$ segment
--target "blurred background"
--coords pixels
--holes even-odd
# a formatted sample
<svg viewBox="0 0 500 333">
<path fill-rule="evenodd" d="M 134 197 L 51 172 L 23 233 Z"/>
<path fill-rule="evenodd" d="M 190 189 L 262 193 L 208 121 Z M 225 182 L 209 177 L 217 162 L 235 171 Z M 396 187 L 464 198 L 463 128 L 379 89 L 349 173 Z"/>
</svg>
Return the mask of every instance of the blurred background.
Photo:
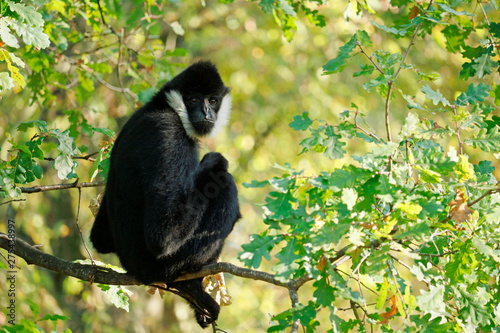
<svg viewBox="0 0 500 333">
<path fill-rule="evenodd" d="M 308 111 L 311 119 L 323 119 L 329 123 L 335 124 L 344 110 L 353 110 L 350 103 L 354 100 L 371 128 L 383 129 L 384 101 L 376 94 L 368 94 L 351 76 L 367 62 L 360 55 L 348 64 L 348 70 L 338 75 L 322 76 L 322 66 L 337 55 L 338 51 L 358 29 L 367 30 L 375 44 L 370 52 L 383 48 L 391 53 L 404 52 L 410 41 L 389 39 L 383 31 L 376 31 L 368 14 L 357 15 L 352 1 L 332 1 L 323 5 L 312 4 L 325 18 L 326 27 L 319 28 L 301 16 L 293 40 L 288 43 L 272 14 L 265 14 L 256 2 L 237 1 L 225 4 L 214 1 L 101 1 L 106 22 L 113 30 L 103 26 L 97 2 L 50 1 L 43 10 L 46 29 L 54 32 L 49 49 L 41 51 L 26 49 L 28 88 L 2 92 L 0 103 L 0 158 L 8 161 L 11 137 L 21 143 L 34 136 L 34 128 L 24 133 L 15 131 L 18 123 L 38 119 L 45 120 L 51 128 L 67 129 L 72 125 L 67 114 L 75 114 L 92 126 L 111 129 L 117 133 L 136 107 L 152 92 L 194 61 L 207 58 L 216 64 L 225 83 L 232 89 L 233 110 L 229 126 L 216 138 L 202 141 L 202 154 L 215 150 L 226 156 L 239 189 L 242 218 L 228 239 L 220 260 L 242 266 L 237 258 L 249 236 L 263 231 L 261 204 L 269 189 L 246 188 L 241 184 L 255 180 L 265 180 L 282 173 L 276 166 L 289 162 L 295 169 L 305 169 L 309 173 L 332 169 L 350 161 L 328 159 L 319 154 L 302 154 L 298 143 L 306 137 L 288 127 L 294 116 Z M 34 266 L 27 266 L 20 258 L 17 285 L 18 318 L 32 318 L 27 299 L 39 305 L 42 314 L 63 314 L 71 318 L 58 325 L 57 332 L 69 327 L 74 332 L 201 332 L 187 304 L 180 298 L 167 294 L 164 299 L 147 294 L 146 287 L 128 287 L 132 292 L 129 313 L 112 305 L 101 290 L 95 286 Z M 26 201 L 0 205 L 0 231 L 6 232 L 4 221 L 11 219 L 16 222 L 18 237 L 31 243 L 43 245 L 43 251 L 71 261 L 88 258 L 75 223 L 78 206 L 78 189 L 23 195 Z M 286 289 L 225 274 L 226 282 L 233 304 L 222 308 L 218 325 L 227 332 L 263 332 L 268 328 L 271 316 L 289 308 L 290 300 Z M 462 61 L 461 56 L 446 52 L 443 47 L 445 40 L 437 36 L 425 39 L 425 54 L 410 54 L 410 61 L 430 73 L 439 71 L 441 77 L 434 84 L 446 97 L 469 84 L 457 80 Z M 115 255 L 100 255 L 92 249 L 88 237 L 94 220 L 88 205 L 104 188 L 83 188 L 79 218 L 84 237 L 95 259 L 120 266 Z M 87 135 L 82 130 L 76 143 L 87 147 L 86 153 L 92 153 L 114 138 L 98 133 Z M 398 17 L 398 8 L 390 6 L 388 1 L 372 1 L 370 5 L 388 24 Z M 407 111 L 405 100 L 398 95 L 392 107 L 396 118 L 392 123 L 394 133 L 398 132 Z M 40 162 L 46 174 L 35 185 L 61 184 L 50 161 Z M 79 160 L 76 172 L 82 181 L 89 181 L 93 162 Z M 401 87 L 415 85 L 417 78 L 410 70 L 401 74 Z M 347 145 L 348 155 L 365 152 L 365 146 Z M 8 303 L 6 293 L 0 291 L 0 306 Z M 37 322 L 48 331 L 52 328 L 50 322 Z M 271 272 L 271 263 L 264 263 L 260 269 Z M 6 280 L 0 279 L 0 290 L 6 290 Z M 0 325 L 6 324 L 6 316 L 0 312 Z M 122 93 L 119 88 L 127 88 L 129 93 Z M 299 291 L 307 294 L 307 286 Z"/>
</svg>

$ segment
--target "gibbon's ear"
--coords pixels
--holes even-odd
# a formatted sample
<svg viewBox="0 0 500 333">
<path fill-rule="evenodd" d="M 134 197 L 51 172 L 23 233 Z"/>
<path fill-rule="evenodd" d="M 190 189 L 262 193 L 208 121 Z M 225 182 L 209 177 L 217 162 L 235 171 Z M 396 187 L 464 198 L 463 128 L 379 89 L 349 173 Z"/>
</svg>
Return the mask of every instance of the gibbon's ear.
<svg viewBox="0 0 500 333">
<path fill-rule="evenodd" d="M 228 124 L 230 116 L 232 105 L 232 97 L 231 97 L 228 92 L 222 99 L 218 114 L 217 115 L 217 119 L 213 128 L 209 135 L 211 137 L 215 137 L 221 130 L 224 127 Z"/>
</svg>

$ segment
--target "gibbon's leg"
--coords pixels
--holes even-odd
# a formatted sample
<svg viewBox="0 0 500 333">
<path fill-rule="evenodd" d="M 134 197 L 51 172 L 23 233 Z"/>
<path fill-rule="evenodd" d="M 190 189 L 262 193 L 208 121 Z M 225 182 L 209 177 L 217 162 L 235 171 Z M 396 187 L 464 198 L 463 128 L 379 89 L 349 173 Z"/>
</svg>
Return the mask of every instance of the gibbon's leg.
<svg viewBox="0 0 500 333">
<path fill-rule="evenodd" d="M 111 253 L 116 251 L 113 239 L 113 235 L 110 226 L 107 214 L 106 198 L 104 195 L 101 204 L 93 226 L 91 232 L 90 239 L 94 247 L 101 253 Z"/>
</svg>

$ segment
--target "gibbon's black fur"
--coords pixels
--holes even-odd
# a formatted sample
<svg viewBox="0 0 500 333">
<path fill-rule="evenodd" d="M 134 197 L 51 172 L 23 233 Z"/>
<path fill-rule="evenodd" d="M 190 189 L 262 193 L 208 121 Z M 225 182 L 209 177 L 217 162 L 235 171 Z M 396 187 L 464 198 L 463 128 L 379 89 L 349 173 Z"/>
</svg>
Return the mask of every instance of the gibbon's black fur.
<svg viewBox="0 0 500 333">
<path fill-rule="evenodd" d="M 240 216 L 236 185 L 233 178 L 227 171 L 229 162 L 220 154 L 215 152 L 207 153 L 200 162 L 198 152 L 198 139 L 208 135 L 214 135 L 227 123 L 231 107 L 231 97 L 215 66 L 211 62 L 202 61 L 192 65 L 162 87 L 151 100 L 132 115 L 119 134 L 112 149 L 107 183 L 102 202 L 89 238 L 100 253 L 116 252 L 124 268 L 142 283 L 167 282 L 169 287 L 176 289 L 193 307 L 198 323 L 205 328 L 218 318 L 220 307 L 202 287 L 202 278 L 168 284 L 183 273 L 196 272 L 203 266 L 217 261 L 226 238 Z"/>
</svg>

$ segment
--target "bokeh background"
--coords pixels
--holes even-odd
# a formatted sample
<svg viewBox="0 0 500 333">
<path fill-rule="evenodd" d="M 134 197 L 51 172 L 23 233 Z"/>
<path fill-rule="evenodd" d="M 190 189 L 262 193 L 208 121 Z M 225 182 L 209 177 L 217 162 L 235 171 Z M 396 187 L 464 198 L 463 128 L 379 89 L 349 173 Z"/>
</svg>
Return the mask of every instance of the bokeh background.
<svg viewBox="0 0 500 333">
<path fill-rule="evenodd" d="M 298 143 L 305 138 L 288 126 L 295 115 L 308 111 L 311 119 L 321 119 L 335 124 L 344 110 L 352 110 L 351 100 L 360 108 L 368 125 L 375 129 L 383 129 L 384 101 L 376 94 L 369 94 L 351 75 L 367 62 L 357 55 L 342 74 L 323 76 L 322 66 L 337 55 L 339 48 L 359 29 L 368 31 L 374 43 L 372 51 L 383 48 L 392 53 L 403 52 L 408 45 L 408 39 L 394 40 L 370 24 L 372 17 L 366 13 L 358 15 L 351 1 L 333 1 L 316 7 L 326 19 L 326 26 L 321 28 L 300 17 L 293 40 L 287 42 L 273 15 L 264 13 L 257 2 L 236 1 L 228 4 L 211 1 L 101 1 L 107 8 L 107 22 L 117 32 L 126 32 L 123 49 L 119 50 L 116 35 L 105 31 L 98 33 L 94 25 L 99 26 L 96 2 L 65 1 L 64 14 L 55 10 L 47 11 L 44 18 L 48 28 L 55 29 L 65 21 L 69 28 L 58 36 L 60 58 L 50 58 L 52 68 L 66 78 L 64 88 L 56 81 L 60 78 L 38 76 L 49 93 L 32 100 L 32 90 L 18 88 L 15 92 L 5 91 L 0 94 L 0 158 L 7 161 L 11 145 L 7 138 L 14 137 L 17 141 L 28 140 L 34 132 L 19 133 L 15 126 L 24 121 L 39 119 L 46 120 L 51 128 L 69 128 L 67 110 L 78 110 L 91 126 L 113 129 L 117 133 L 138 104 L 132 96 L 116 91 L 84 70 L 88 64 L 108 63 L 113 71 L 100 73 L 99 77 L 113 87 L 118 87 L 116 54 L 120 52 L 122 83 L 133 91 L 154 90 L 195 60 L 208 59 L 217 65 L 223 79 L 232 90 L 233 110 L 229 126 L 216 138 L 202 141 L 202 153 L 215 150 L 226 156 L 239 188 L 242 217 L 227 241 L 221 260 L 242 266 L 237 258 L 249 236 L 264 231 L 261 204 L 269 188 L 246 188 L 241 184 L 255 180 L 265 180 L 282 173 L 278 166 L 286 163 L 310 173 L 332 169 L 350 161 L 327 159 L 318 154 L 302 154 Z M 131 287 L 130 312 L 114 307 L 98 287 L 41 268 L 27 265 L 20 259 L 17 287 L 18 318 L 32 318 L 27 299 L 39 305 L 42 314 L 63 314 L 71 318 L 57 327 L 58 332 L 68 327 L 74 332 L 200 332 L 186 303 L 174 295 L 166 295 L 164 299 L 147 294 L 146 287 Z M 78 206 L 78 191 L 73 189 L 24 195 L 26 201 L 0 205 L 0 231 L 5 231 L 4 221 L 11 219 L 17 223 L 17 237 L 42 246 L 44 251 L 68 260 L 88 258 L 75 223 Z M 268 328 L 271 316 L 290 307 L 287 290 L 260 282 L 226 275 L 226 282 L 233 304 L 222 309 L 218 325 L 229 332 L 263 332 Z M 440 72 L 440 79 L 433 83 L 445 96 L 467 88 L 468 83 L 458 81 L 457 73 L 463 61 L 460 56 L 445 52 L 443 35 L 435 34 L 416 47 L 422 54 L 410 54 L 410 61 L 429 73 Z M 104 188 L 82 189 L 79 219 L 86 243 L 94 218 L 87 206 Z M 368 1 L 380 18 L 390 21 L 398 18 L 398 8 L 390 6 L 389 1 Z M 78 144 L 88 146 L 88 153 L 98 150 L 104 142 L 114 139 L 99 133 L 90 136 L 80 135 Z M 392 125 L 396 134 L 406 114 L 406 102 L 398 95 L 392 106 L 395 118 Z M 50 161 L 41 164 L 46 173 L 37 185 L 61 183 Z M 93 163 L 81 160 L 76 172 L 86 182 Z M 403 87 L 417 84 L 412 72 L 403 72 L 400 79 Z M 96 260 L 119 265 L 115 255 L 100 255 L 90 248 Z M 363 153 L 367 147 L 347 145 L 348 155 Z M 94 82 L 94 89 L 90 91 L 80 88 L 85 76 Z M 32 62 L 49 60 L 42 56 L 48 52 L 34 50 Z M 0 306 L 7 304 L 7 294 L 0 291 Z M 74 34 L 89 34 L 89 38 L 78 41 Z M 272 263 L 265 262 L 261 269 L 271 272 Z M 50 322 L 38 322 L 48 331 L 52 328 Z M 6 290 L 6 280 L 0 278 L 0 290 Z M 6 323 L 6 316 L 0 311 L 0 326 Z M 78 100 L 79 93 L 87 93 L 83 102 Z M 34 74 L 33 69 L 28 66 L 27 74 Z M 308 295 L 306 287 L 299 292 Z"/>
</svg>

